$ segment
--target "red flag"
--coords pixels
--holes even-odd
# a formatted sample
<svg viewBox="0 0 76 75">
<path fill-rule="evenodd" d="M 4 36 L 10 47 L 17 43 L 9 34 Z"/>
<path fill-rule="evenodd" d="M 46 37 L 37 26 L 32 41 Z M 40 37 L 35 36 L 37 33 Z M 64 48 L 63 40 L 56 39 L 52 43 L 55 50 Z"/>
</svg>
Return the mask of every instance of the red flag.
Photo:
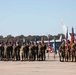
<svg viewBox="0 0 76 75">
<path fill-rule="evenodd" d="M 70 44 L 71 48 L 71 55 L 72 53 L 72 44 L 75 39 L 74 36 L 74 28 L 72 26 L 72 29 L 71 40 Z"/>
<path fill-rule="evenodd" d="M 72 30 L 71 39 L 72 42 L 74 39 L 74 28 L 72 26 Z"/>
</svg>

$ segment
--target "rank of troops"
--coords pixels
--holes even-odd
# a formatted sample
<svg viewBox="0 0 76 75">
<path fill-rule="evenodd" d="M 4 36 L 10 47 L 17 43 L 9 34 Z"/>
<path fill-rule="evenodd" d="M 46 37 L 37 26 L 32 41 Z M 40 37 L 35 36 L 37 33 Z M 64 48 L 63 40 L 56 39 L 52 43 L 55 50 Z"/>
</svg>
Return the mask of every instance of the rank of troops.
<svg viewBox="0 0 76 75">
<path fill-rule="evenodd" d="M 62 43 L 59 48 L 59 55 L 60 61 L 66 61 L 64 62 L 73 61 L 71 62 L 75 61 L 76 63 L 76 44 L 73 39 L 72 44 L 73 45 L 71 45 L 69 40 L 66 41 L 66 43 L 63 39 Z"/>
<path fill-rule="evenodd" d="M 19 44 L 19 42 L 17 42 L 13 44 L 10 42 L 8 43 L 0 43 L 0 60 L 3 61 L 11 61 L 9 60 L 14 61 L 36 61 L 34 60 L 41 61 L 45 61 L 46 56 L 45 55 L 46 50 L 45 52 L 46 49 L 46 45 L 43 43 L 41 43 L 41 42 L 37 44 L 36 42 L 29 43 L 27 42 L 22 43 L 22 45 Z"/>
</svg>

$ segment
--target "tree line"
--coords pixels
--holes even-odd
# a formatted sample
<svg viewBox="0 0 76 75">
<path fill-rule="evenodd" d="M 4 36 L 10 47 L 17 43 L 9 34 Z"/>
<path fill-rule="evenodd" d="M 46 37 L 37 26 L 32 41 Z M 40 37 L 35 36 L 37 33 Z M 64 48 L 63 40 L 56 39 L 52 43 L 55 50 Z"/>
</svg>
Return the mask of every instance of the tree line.
<svg viewBox="0 0 76 75">
<path fill-rule="evenodd" d="M 47 35 L 40 35 L 42 36 L 38 35 L 30 35 L 26 36 L 22 35 L 16 36 L 8 35 L 5 37 L 4 38 L 1 34 L 0 36 L 0 40 L 9 40 L 13 38 L 19 39 L 19 40 L 24 38 L 26 41 L 39 41 L 43 39 L 44 40 L 48 40 Z M 55 40 L 56 39 L 59 39 L 60 35 L 62 35 L 62 39 L 66 38 L 65 37 L 64 34 L 60 34 L 56 35 L 49 35 L 49 40 L 50 40 L 54 39 L 55 36 Z"/>
</svg>

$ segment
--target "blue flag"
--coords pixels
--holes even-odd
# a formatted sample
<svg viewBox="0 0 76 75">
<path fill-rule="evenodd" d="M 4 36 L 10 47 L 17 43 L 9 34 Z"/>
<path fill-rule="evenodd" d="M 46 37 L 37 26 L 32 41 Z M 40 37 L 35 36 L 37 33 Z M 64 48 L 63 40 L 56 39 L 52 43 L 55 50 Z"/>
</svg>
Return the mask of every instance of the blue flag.
<svg viewBox="0 0 76 75">
<path fill-rule="evenodd" d="M 54 52 L 57 53 L 56 44 L 56 40 L 54 38 Z"/>
</svg>

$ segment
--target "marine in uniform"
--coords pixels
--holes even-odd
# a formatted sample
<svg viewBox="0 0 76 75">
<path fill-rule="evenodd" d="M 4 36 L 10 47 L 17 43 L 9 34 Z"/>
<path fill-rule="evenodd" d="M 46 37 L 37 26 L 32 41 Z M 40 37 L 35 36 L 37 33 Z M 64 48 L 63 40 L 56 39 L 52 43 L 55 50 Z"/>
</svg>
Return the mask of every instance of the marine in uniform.
<svg viewBox="0 0 76 75">
<path fill-rule="evenodd" d="M 38 46 L 36 42 L 34 42 L 34 46 L 35 52 L 35 61 L 37 59 L 38 61 Z"/>
<path fill-rule="evenodd" d="M 21 47 L 17 41 L 16 44 L 15 51 L 16 61 L 19 61 L 20 59 L 20 49 Z"/>
<path fill-rule="evenodd" d="M 7 43 L 5 43 L 4 46 L 4 57 L 6 61 L 7 59 L 6 60 L 7 57 Z"/>
<path fill-rule="evenodd" d="M 61 46 L 59 48 L 59 55 L 60 61 L 64 61 L 65 51 L 65 41 L 63 39 Z"/>
<path fill-rule="evenodd" d="M 28 60 L 29 56 L 29 46 L 28 42 L 25 42 L 24 51 L 24 60 Z"/>
<path fill-rule="evenodd" d="M 45 62 L 46 54 L 45 56 L 46 46 L 43 42 L 42 45 L 42 61 L 43 59 Z"/>
<path fill-rule="evenodd" d="M 39 42 L 38 47 L 38 61 L 42 60 L 41 55 L 42 57 L 42 47 L 41 42 Z"/>
<path fill-rule="evenodd" d="M 71 50 L 70 41 L 68 39 L 67 46 L 67 61 L 70 60 L 71 62 Z"/>
<path fill-rule="evenodd" d="M 20 61 L 23 61 L 24 57 L 24 48 L 25 44 L 23 43 L 20 49 Z"/>
<path fill-rule="evenodd" d="M 33 61 L 37 60 L 36 59 L 36 52 L 34 42 L 32 42 L 32 53 Z"/>
<path fill-rule="evenodd" d="M 74 39 L 72 42 L 72 62 L 73 62 L 76 55 L 75 56 L 76 50 L 76 44 L 74 43 Z"/>
<path fill-rule="evenodd" d="M 30 42 L 29 47 L 29 61 L 32 61 L 33 60 L 32 49 L 32 44 Z"/>
<path fill-rule="evenodd" d="M 13 48 L 11 44 L 11 43 L 12 42 L 8 43 L 7 48 L 7 60 L 11 60 L 12 58 L 12 54 Z"/>
<path fill-rule="evenodd" d="M 4 48 L 1 42 L 0 45 L 0 60 L 3 60 L 4 56 Z"/>
</svg>

